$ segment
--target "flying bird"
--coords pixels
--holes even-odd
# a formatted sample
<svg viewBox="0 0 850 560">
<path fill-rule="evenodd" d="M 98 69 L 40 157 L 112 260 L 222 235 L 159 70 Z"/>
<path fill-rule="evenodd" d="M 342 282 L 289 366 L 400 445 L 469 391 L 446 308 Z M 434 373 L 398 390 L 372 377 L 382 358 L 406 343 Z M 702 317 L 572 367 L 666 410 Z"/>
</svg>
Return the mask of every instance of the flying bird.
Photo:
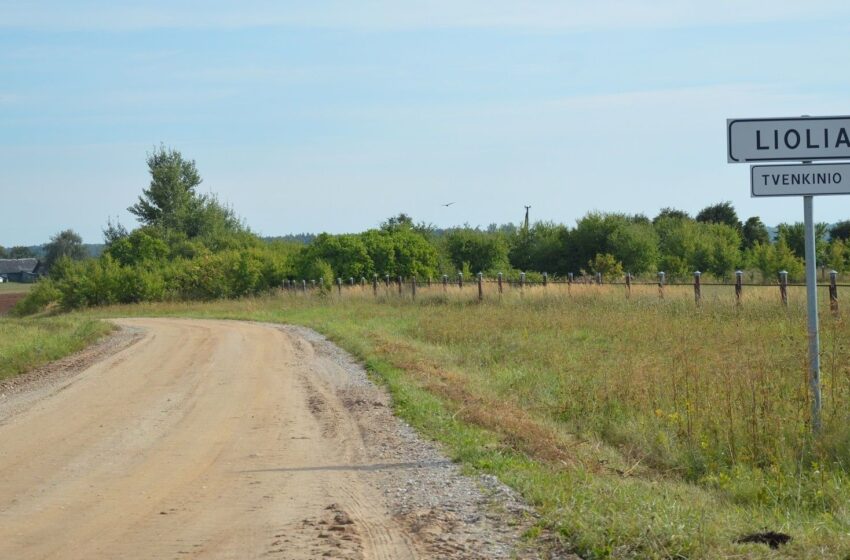
<svg viewBox="0 0 850 560">
<path fill-rule="evenodd" d="M 452 205 L 456 202 L 449 202 L 451 203 L 442 204 L 442 206 L 447 207 Z"/>
</svg>

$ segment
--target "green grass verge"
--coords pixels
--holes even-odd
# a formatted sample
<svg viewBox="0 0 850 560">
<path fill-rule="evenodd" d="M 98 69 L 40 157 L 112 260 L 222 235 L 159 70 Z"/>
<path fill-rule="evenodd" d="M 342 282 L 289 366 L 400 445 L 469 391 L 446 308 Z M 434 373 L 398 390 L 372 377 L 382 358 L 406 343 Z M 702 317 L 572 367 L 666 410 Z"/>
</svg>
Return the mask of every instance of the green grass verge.
<svg viewBox="0 0 850 560">
<path fill-rule="evenodd" d="M 741 310 L 708 301 L 698 311 L 686 300 L 660 302 L 652 298 L 625 300 L 593 296 L 568 299 L 532 299 L 476 304 L 461 301 L 373 302 L 368 298 L 338 302 L 333 298 L 273 297 L 201 304 L 147 304 L 89 311 L 88 316 L 155 315 L 242 319 L 302 324 L 314 328 L 360 358 L 393 395 L 397 412 L 425 435 L 445 444 L 448 454 L 474 471 L 493 473 L 518 491 L 544 515 L 541 525 L 556 531 L 579 554 L 588 558 L 850 558 L 850 515 L 848 511 L 848 437 L 850 330 L 841 317 L 824 321 L 825 432 L 819 440 L 810 437 L 807 422 L 804 312 L 798 305 L 786 310 L 772 302 L 751 302 Z M 735 543 L 742 535 L 767 529 L 789 533 L 794 541 L 775 552 L 762 545 Z"/>
<path fill-rule="evenodd" d="M 23 373 L 44 364 L 61 358 L 84 348 L 112 330 L 108 323 L 79 316 L 62 316 L 30 319 L 0 318 L 0 380 Z"/>
</svg>

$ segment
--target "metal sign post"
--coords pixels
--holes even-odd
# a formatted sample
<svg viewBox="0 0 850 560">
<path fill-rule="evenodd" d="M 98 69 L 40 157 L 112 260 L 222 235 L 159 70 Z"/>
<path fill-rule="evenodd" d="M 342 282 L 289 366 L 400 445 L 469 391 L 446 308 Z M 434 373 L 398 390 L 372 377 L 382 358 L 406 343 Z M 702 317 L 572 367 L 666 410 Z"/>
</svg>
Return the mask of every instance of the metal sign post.
<svg viewBox="0 0 850 560">
<path fill-rule="evenodd" d="M 808 328 L 809 380 L 812 396 L 812 431 L 819 432 L 821 425 L 821 398 L 820 375 L 819 342 L 819 327 L 817 297 L 815 234 L 813 214 L 813 195 L 805 195 L 804 200 L 805 257 Z"/>
<path fill-rule="evenodd" d="M 841 163 L 812 165 L 813 160 L 850 160 L 850 116 L 811 117 L 800 117 L 765 119 L 727 119 L 727 159 L 728 163 L 799 161 L 803 164 L 785 165 L 751 165 L 751 193 L 752 197 L 773 196 L 802 196 L 804 203 L 805 257 L 808 328 L 809 381 L 812 397 L 811 423 L 813 431 L 817 433 L 821 427 L 821 399 L 817 292 L 815 228 L 813 214 L 813 196 L 821 195 L 850 194 L 850 163 Z"/>
</svg>

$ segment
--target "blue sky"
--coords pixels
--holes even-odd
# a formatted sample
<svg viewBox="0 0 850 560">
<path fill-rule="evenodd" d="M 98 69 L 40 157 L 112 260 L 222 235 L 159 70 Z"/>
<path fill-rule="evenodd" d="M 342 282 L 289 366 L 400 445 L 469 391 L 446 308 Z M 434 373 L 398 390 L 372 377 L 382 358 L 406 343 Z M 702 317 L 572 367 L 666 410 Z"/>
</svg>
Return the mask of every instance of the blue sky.
<svg viewBox="0 0 850 560">
<path fill-rule="evenodd" d="M 850 2 L 617 1 L 509 2 L 498 1 L 364 2 L 6 2 L 0 2 L 0 245 L 38 244 L 61 229 L 74 228 L 88 242 L 99 242 L 108 216 L 135 225 L 127 210 L 148 183 L 145 154 L 161 142 L 195 160 L 204 179 L 202 190 L 215 192 L 261 234 L 362 231 L 401 211 L 439 226 L 517 222 L 530 204 L 532 219 L 570 223 L 592 210 L 653 214 L 666 205 L 695 213 L 710 204 L 729 199 L 743 218 L 759 214 L 767 224 L 802 220 L 802 199 L 750 199 L 747 166 L 726 164 L 725 118 L 850 114 Z M 814 201 L 818 221 L 850 220 L 850 197 L 821 197 Z"/>
</svg>

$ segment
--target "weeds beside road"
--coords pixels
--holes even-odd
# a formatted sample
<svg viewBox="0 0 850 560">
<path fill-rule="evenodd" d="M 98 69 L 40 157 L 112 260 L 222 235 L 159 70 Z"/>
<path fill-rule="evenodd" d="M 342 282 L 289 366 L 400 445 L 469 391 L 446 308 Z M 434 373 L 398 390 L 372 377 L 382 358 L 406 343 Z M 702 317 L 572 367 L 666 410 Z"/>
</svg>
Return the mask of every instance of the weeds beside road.
<svg viewBox="0 0 850 560">
<path fill-rule="evenodd" d="M 54 317 L 20 319 L 0 318 L 0 379 L 13 376 L 60 358 L 84 348 L 112 330 L 109 324 L 88 318 L 77 316 L 58 316 Z"/>
</svg>

